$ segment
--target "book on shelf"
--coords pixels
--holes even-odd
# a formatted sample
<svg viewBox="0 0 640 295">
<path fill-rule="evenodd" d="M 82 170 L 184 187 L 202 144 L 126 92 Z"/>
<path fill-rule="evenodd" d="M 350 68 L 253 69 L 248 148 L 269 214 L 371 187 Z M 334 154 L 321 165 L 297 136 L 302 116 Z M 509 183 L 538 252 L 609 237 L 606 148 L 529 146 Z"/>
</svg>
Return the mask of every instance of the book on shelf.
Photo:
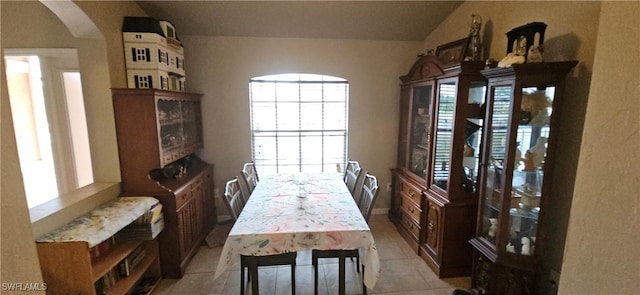
<svg viewBox="0 0 640 295">
<path fill-rule="evenodd" d="M 108 239 L 93 247 L 89 250 L 92 263 L 93 261 L 94 263 L 97 259 L 97 258 L 110 251 L 109 250 L 116 244 L 116 240 L 113 236 Z"/>
<path fill-rule="evenodd" d="M 143 277 L 135 284 L 133 288 L 131 288 L 127 294 L 128 295 L 143 295 L 150 294 L 150 293 L 158 284 L 160 280 L 160 277 Z"/>
<path fill-rule="evenodd" d="M 96 291 L 96 294 L 100 295 L 105 294 L 115 285 L 118 280 L 118 274 L 116 269 L 112 268 L 111 270 L 107 272 L 104 276 L 99 279 L 94 283 L 94 287 Z"/>
<path fill-rule="evenodd" d="M 163 214 L 159 214 L 159 217 L 154 221 L 150 223 L 144 224 L 131 224 L 126 227 L 120 231 L 116 234 L 116 238 L 118 241 L 141 240 L 151 240 L 157 237 L 157 236 L 164 228 L 164 219 Z"/>
<path fill-rule="evenodd" d="M 151 223 L 155 221 L 160 217 L 162 210 L 162 204 L 158 202 L 150 207 L 148 211 L 136 220 L 135 219 L 134 224 L 144 225 L 147 224 Z"/>
<path fill-rule="evenodd" d="M 146 254 L 145 246 L 139 246 L 124 259 L 118 264 L 118 272 L 121 277 L 128 277 L 131 273 L 136 267 L 144 258 Z"/>
</svg>

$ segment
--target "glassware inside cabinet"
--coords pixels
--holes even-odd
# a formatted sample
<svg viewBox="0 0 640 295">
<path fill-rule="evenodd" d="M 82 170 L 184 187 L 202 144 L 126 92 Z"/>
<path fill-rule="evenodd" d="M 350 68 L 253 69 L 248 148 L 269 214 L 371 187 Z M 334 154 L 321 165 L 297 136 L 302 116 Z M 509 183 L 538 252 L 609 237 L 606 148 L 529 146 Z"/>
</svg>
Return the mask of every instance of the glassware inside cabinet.
<svg viewBox="0 0 640 295">
<path fill-rule="evenodd" d="M 413 88 L 412 99 L 411 132 L 410 170 L 417 175 L 421 177 L 426 177 L 426 170 L 429 153 L 429 144 L 431 112 L 430 105 L 433 93 L 431 85 L 427 85 L 423 86 L 418 86 Z"/>
<path fill-rule="evenodd" d="M 171 124 L 177 121 L 181 120 L 182 116 L 181 106 L 179 101 L 159 99 L 156 106 L 157 108 L 157 112 L 158 120 L 161 125 L 167 124 Z"/>
<path fill-rule="evenodd" d="M 546 157 L 547 143 L 550 132 L 550 118 L 553 111 L 552 106 L 555 87 L 548 87 L 541 89 L 532 87 L 522 89 L 522 97 L 520 109 L 520 115 L 516 138 L 517 146 L 515 153 L 512 179 L 511 206 L 509 213 L 509 220 L 510 240 L 506 247 L 505 251 L 522 255 L 533 255 L 535 247 L 538 217 L 540 212 L 540 202 L 543 196 L 542 191 L 544 176 L 543 169 Z"/>
<path fill-rule="evenodd" d="M 448 183 L 451 164 L 451 149 L 453 137 L 453 131 L 456 102 L 456 81 L 447 83 L 439 84 L 438 95 L 438 104 L 436 110 L 436 116 L 434 144 L 434 160 L 432 178 L 432 183 L 441 189 L 447 191 L 447 187 Z"/>
<path fill-rule="evenodd" d="M 488 159 L 483 168 L 485 172 L 483 187 L 482 204 L 482 236 L 495 246 L 498 227 L 499 214 L 502 207 L 502 203 L 504 191 L 504 171 L 505 165 L 504 160 L 507 156 L 506 146 L 509 129 L 509 120 L 512 101 L 511 97 L 512 89 L 511 85 L 493 87 L 490 89 L 493 99 L 489 101 L 491 113 L 489 115 L 487 123 L 488 124 L 484 151 L 485 155 L 484 159 Z"/>
</svg>

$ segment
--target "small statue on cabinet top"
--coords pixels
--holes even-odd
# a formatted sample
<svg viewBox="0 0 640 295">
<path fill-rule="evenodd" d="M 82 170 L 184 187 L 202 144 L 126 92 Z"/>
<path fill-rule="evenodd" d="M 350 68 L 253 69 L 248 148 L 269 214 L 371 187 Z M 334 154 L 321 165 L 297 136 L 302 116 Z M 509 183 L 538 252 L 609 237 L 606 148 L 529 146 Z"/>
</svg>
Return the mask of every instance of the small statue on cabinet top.
<svg viewBox="0 0 640 295">
<path fill-rule="evenodd" d="M 507 54 L 507 56 L 503 58 L 503 59 L 499 61 L 497 66 L 501 68 L 505 68 L 509 67 L 513 64 L 524 64 L 525 62 L 525 57 L 521 55 L 517 55 L 517 54 L 512 52 L 512 53 Z"/>
<path fill-rule="evenodd" d="M 543 62 L 543 54 L 544 46 L 542 45 L 537 45 L 539 46 L 534 45 L 529 48 L 527 57 L 526 58 L 526 62 L 529 63 L 539 63 Z"/>
<path fill-rule="evenodd" d="M 475 61 L 481 60 L 481 45 L 479 33 L 481 28 L 482 20 L 481 16 L 472 13 L 472 19 L 470 27 L 470 33 L 469 48 L 468 52 L 469 56 L 468 59 Z"/>
</svg>

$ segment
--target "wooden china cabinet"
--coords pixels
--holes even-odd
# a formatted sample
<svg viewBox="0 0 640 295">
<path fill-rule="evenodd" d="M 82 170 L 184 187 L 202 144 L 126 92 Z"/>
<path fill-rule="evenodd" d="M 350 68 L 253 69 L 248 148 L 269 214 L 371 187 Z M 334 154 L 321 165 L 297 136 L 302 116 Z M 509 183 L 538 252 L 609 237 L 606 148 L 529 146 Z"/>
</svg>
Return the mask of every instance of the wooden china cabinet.
<svg viewBox="0 0 640 295">
<path fill-rule="evenodd" d="M 545 241 L 547 229 L 552 225 L 547 210 L 559 196 L 553 195 L 552 186 L 558 126 L 565 77 L 578 61 L 513 65 L 508 68 L 495 68 L 481 71 L 488 80 L 485 126 L 482 142 L 483 150 L 479 191 L 479 204 L 476 237 L 470 240 L 474 250 L 472 285 L 478 294 L 536 294 L 544 287 L 537 283 L 542 275 L 541 259 L 550 246 Z"/>
<path fill-rule="evenodd" d="M 122 181 L 122 196 L 153 196 L 162 202 L 166 229 L 159 235 L 161 268 L 164 275 L 181 278 L 187 265 L 216 221 L 216 212 L 214 199 L 213 166 L 198 158 L 194 152 L 203 147 L 200 99 L 200 94 L 149 89 L 112 89 Z"/>
<path fill-rule="evenodd" d="M 478 165 L 481 161 L 479 143 L 483 115 L 481 111 L 486 87 L 486 79 L 479 72 L 485 67 L 483 62 L 466 61 L 444 68 L 436 56 L 424 55 L 417 60 L 407 75 L 401 77 L 400 116 L 397 167 L 392 169 L 393 191 L 389 216 L 407 242 L 420 255 L 439 277 L 465 276 L 471 274 L 472 248 L 467 241 L 474 235 L 477 207 L 477 189 L 476 185 Z"/>
</svg>

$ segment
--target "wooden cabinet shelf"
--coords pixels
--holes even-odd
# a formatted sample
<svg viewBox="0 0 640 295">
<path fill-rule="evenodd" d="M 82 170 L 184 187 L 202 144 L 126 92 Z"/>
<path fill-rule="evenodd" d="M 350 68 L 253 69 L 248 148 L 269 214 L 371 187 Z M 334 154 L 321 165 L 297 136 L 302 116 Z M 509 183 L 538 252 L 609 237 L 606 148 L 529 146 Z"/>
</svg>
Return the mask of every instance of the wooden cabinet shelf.
<svg viewBox="0 0 640 295">
<path fill-rule="evenodd" d="M 147 200 L 130 206 L 121 204 L 137 202 L 118 198 L 102 205 L 87 215 L 82 216 L 63 227 L 38 239 L 36 243 L 40 265 L 44 281 L 47 285 L 47 294 L 59 295 L 100 295 L 104 294 L 119 295 L 126 294 L 142 277 L 151 277 L 159 279 L 161 275 L 157 239 L 141 240 L 119 241 L 113 236 L 130 222 L 132 216 L 140 216 L 149 209 L 148 205 L 151 199 L 156 205 L 158 201 L 151 198 L 143 198 Z M 128 275 L 119 275 L 120 265 L 127 259 L 135 253 L 145 253 L 141 261 L 134 266 L 130 266 Z M 96 241 L 94 236 L 98 230 L 103 237 Z"/>
<path fill-rule="evenodd" d="M 160 277 L 160 266 L 158 258 L 159 257 L 157 241 L 153 240 L 154 241 L 145 241 L 146 244 L 154 244 L 145 246 L 147 251 L 145 257 L 135 269 L 132 272 L 128 277 L 122 278 L 118 281 L 116 285 L 113 286 L 104 294 L 109 295 L 124 294 L 130 290 L 145 274 L 149 275 L 149 270 L 151 269 L 155 272 L 155 276 Z"/>
<path fill-rule="evenodd" d="M 124 259 L 135 249 L 142 244 L 142 241 L 127 241 L 120 245 L 116 248 L 103 255 L 105 257 L 101 257 L 97 261 L 93 263 L 93 280 L 94 282 L 105 275 L 109 271 L 113 268 L 121 261 Z"/>
</svg>

